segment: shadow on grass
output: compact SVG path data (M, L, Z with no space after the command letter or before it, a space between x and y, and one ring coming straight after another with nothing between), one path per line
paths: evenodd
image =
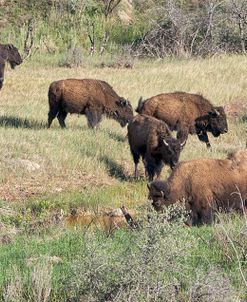
M131 179L131 177L125 174L125 173L123 169L120 164L119 164L113 160L106 156L103 156L99 158L100 161L104 163L107 168L107 169L109 176L110 176L123 181L130 181Z
M127 137L112 131L108 129L101 129L102 132L106 133L109 137L109 138L114 140L118 142L125 142L125 141L127 142L128 141Z
M42 129L47 128L47 124L43 122L37 122L39 121L31 120L26 118L22 118L14 116L0 116L0 127L7 127L18 128L37 129Z

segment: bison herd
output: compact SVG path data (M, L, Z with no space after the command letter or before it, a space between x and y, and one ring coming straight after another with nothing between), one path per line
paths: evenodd
M138 177L138 164L141 157L145 170L146 177L151 181L148 185L150 199L154 208L158 212L162 212L164 207L179 202L183 202L190 213L190 225L208 224L213 221L214 213L221 210L228 211L232 210L241 211L245 210L247 206L247 150L237 151L228 155L227 159L216 159L204 158L187 161L179 162L180 155L186 143L189 134L196 135L200 141L205 142L207 147L211 147L208 137L208 131L215 137L228 132L226 115L223 107L217 107L201 95L182 92L165 93L154 96L146 100L140 99L136 111L138 115L134 116L131 103L124 98L119 96L109 84L104 81L92 79L65 79L51 83L48 92L49 111L48 116L48 129L56 117L61 127L65 128L65 120L68 113L74 113L86 115L89 128L96 128L104 115L115 120L123 127L128 123L128 142L135 166L134 177ZM0 90L3 84L5 62L9 62L12 68L23 62L18 51L11 43L6 45L0 45ZM173 170L166 181L159 180L162 168L166 164ZM172 130L177 132L176 138L172 136ZM157 179L153 181L155 175Z

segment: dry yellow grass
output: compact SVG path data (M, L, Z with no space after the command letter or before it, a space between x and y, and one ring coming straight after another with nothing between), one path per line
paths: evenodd
M247 97L247 83L246 72L247 58L243 56L230 56L207 59L172 61L138 61L133 69L99 69L89 65L84 68L70 69L57 67L30 62L25 62L14 71L7 67L5 84L0 94L0 200L14 200L25 199L38 195L74 190L81 190L86 187L104 185L111 185L127 180L133 173L133 164L127 143L122 141L126 133L126 128L122 129L117 123L111 120L103 120L99 129L95 131L87 129L85 116L68 115L66 122L68 129L61 130L55 120L50 130L46 129L47 115L48 111L47 92L50 83L55 80L67 78L95 78L104 80L110 83L118 94L129 99L135 108L140 95L146 98L162 92L168 92L180 90L195 93L201 93L216 105L223 105L238 101L245 101ZM224 157L228 151L237 148L244 148L246 143L246 124L230 120L229 125L229 133L214 139L210 134L213 150L209 151L195 136L189 138L184 151L181 156L181 160L199 157ZM164 169L162 178L166 177L168 169Z

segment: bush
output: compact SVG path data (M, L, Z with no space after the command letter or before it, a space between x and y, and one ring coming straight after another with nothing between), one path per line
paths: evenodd
M60 59L59 66L62 67L69 67L67 68L81 67L83 64L83 60L82 51L80 48L76 48L76 47L74 48L70 48L67 53L61 61Z

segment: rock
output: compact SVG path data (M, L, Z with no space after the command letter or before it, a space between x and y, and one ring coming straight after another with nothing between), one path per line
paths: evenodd
M27 160L21 159L20 162L27 170L31 172L32 171L34 171L40 169L40 165L36 163L29 160Z

